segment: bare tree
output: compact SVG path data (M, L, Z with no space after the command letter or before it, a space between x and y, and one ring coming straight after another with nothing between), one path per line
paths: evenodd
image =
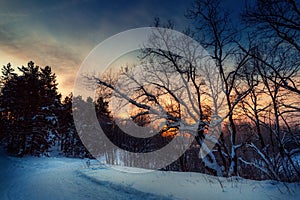
M234 110L236 106L251 90L251 88L238 87L241 83L239 78L241 69L245 66L249 58L247 54L240 52L236 43L240 38L237 30L233 28L233 24L230 24L230 15L223 10L221 3L221 1L217 1L207 0L203 1L197 0L194 4L193 8L189 11L188 16L196 21L196 27L200 34L200 43L210 50L212 55L212 59L214 59L219 71L222 82L224 85L224 93L226 97L228 124L228 130L230 137L230 148L225 150L226 152L230 152L229 160L230 162L228 171L228 175L238 175L238 161L237 150L243 145L237 143L236 139L237 135L236 125L234 119Z
M290 70L288 74L282 74L277 67L269 63L267 59L263 59L252 54L251 56L254 56L262 62L278 76L277 83L280 81L280 86L298 94L300 94L299 84L294 78L295 75L299 76L298 71L299 71L300 41L300 17L299 2L292 0L257 0L255 3L247 8L243 15L243 21L250 26L251 29L255 29L253 32L256 37L256 40L268 44L271 48L267 51L276 52L277 56L289 57L293 57L293 59L288 59L294 63L285 63L289 65L281 67L288 67ZM282 55L278 55L279 52Z
M247 7L246 11L243 15L244 20L250 25L254 25L258 28L259 32L263 34L262 38L269 39L274 39L278 45L283 42L288 43L300 53L300 8L299 2L294 0L256 0L255 3Z
M178 130L177 137L181 137L185 134L190 134L202 146L200 154L204 157L208 155L204 160L215 174L222 176L222 169L211 150L216 142L218 146L218 131L222 130L220 124L224 118L219 114L224 100L221 95L222 91L222 83L218 69L213 61L205 50L195 41L183 34L175 35L166 29L158 29L154 30L149 40L153 48L144 50L141 54L142 62L140 66L123 67L120 71L118 81L114 83L105 80L105 78L96 76L86 76L87 80L96 82L100 86L106 87L113 92L113 112L125 112L124 107L131 105L135 112L129 113L133 120L146 116L150 116L149 124L164 121L164 126L158 126L160 131ZM172 102L172 110L168 105L168 101Z
M290 126L297 126L298 123L289 119L297 117L299 110L299 104L298 100L300 92L299 88L300 52L299 44L300 38L300 22L299 2L292 0L278 0L271 1L261 0L257 0L247 8L243 15L243 19L250 28L250 31L253 35L253 50L248 52L242 47L243 51L253 58L257 62L256 71L258 72L264 86L266 95L270 100L270 118L269 128L277 144L277 150L273 151L279 153L280 163L288 180L290 176L290 167L299 177L299 168L294 163L290 151L298 151L292 143L298 143L298 136L291 130Z
M294 78L296 73L294 66L290 67L287 63L291 63L294 58L286 57L287 53L279 51L280 49L273 51L265 46L260 46L260 52L257 48L253 48L249 54L252 58L249 66L248 67L252 75L248 76L248 72L245 73L249 84L252 84L254 77L258 87L254 87L249 95L250 101L245 99L243 102L243 107L248 118L255 122L256 130L261 142L261 147L257 146L252 140L246 146L258 154L258 159L262 160L261 164L253 163L240 159L245 164L254 166L265 173L272 179L281 180L283 179L290 180L291 173L299 174L299 169L295 164L291 156L288 142L285 142L285 137L293 138L293 133L289 127L295 124L288 118L291 117L283 114L289 111L286 105L291 103L292 97L289 90L282 86L282 76L286 80ZM270 131L270 137L266 137L269 141L268 145L264 143L261 127L263 127ZM257 100L258 93L262 96L264 100ZM259 102L264 105L258 109ZM295 137L293 141L298 141ZM259 93L255 92L259 89ZM268 118L268 122L264 120Z
M299 137L297 125L288 118L299 113L299 103L290 101L291 95L299 95L299 59L297 23L297 4L293 1L276 1L276 5L267 9L267 1L258 1L257 7L247 10L243 18L260 30L252 28L246 30L249 35L247 42L240 34L245 30L238 30L230 22L230 15L224 11L221 0L196 0L186 16L195 21L195 32L188 30L186 34L197 39L202 46L194 42L190 37L174 35L169 29L158 28L151 32L149 39L152 48L144 48L140 56L142 62L135 66L128 66L121 68L117 78L112 81L104 77L86 75L87 80L96 82L104 92L108 89L112 98L113 113L127 113L131 120L136 123L141 119L147 119L143 126L150 126L148 133L154 130L160 133L172 131L173 137L180 137L188 134L194 138L200 148L199 154L206 168L209 172L219 176L239 176L243 171L245 166L250 166L272 179L281 180L292 180L291 172L299 176L299 167L293 162L293 157L298 151ZM242 131L243 122L250 129L251 134ZM135 130L129 129L135 134L142 134L137 125ZM291 25L285 26L281 20L287 20ZM165 27L173 29L173 25L169 22ZM248 158L244 151L249 151L252 157ZM160 21L156 20L155 26L160 27ZM221 122L225 122L226 126L222 126ZM268 42L262 43L261 39Z
M262 81L256 69L258 63L254 61L256 60L251 60L243 70L244 77L248 87L252 89L251 90L247 98L244 98L240 103L241 106L243 111L244 111L243 115L246 115L255 126L255 135L258 139L262 149L266 148L266 143L262 133L261 126L261 121L262 113L271 105L265 102L262 102L262 100L264 92L264 87L261 86Z

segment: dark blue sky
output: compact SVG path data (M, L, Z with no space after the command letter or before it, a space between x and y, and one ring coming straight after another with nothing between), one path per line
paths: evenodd
M109 37L122 31L134 28L152 25L155 17L159 17L164 21L170 19L175 23L175 29L181 31L192 22L183 16L194 0L118 0L114 1L110 0L67 0L69 1L55 0L44 1L36 0L32 1L16 0L0 0L0 64L4 65L10 62L15 66L26 65L29 60L33 60L37 64L41 66L50 65L56 73L58 77L60 91L65 95L71 92L75 75L82 61L93 48L99 43ZM227 0L224 4L234 12L238 12L243 5L243 1Z

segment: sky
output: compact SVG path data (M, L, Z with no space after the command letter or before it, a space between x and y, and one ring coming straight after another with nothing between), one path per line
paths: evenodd
M191 6L193 0L102 0L70 0L66 1L58 0L43 1L37 0L0 0L0 67L10 62L15 67L25 65L30 61L42 67L47 65L51 67L53 71L57 76L58 87L63 96L65 96L72 92L75 77L80 66L84 59L94 47L109 37L126 30L134 28L145 27L153 25L155 17L159 17L162 21L171 20L174 22L176 30L181 31L192 24L184 15ZM234 10L238 10L241 6L241 1L231 0L227 0L226 5Z

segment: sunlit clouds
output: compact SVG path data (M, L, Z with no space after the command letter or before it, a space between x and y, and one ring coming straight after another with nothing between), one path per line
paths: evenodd
M154 18L158 16L165 20L170 19L174 21L178 28L183 30L187 25L187 19L183 16L190 3L178 1L179 2L141 1L120 1L116 2L104 1L78 1L53 1L49 2L39 1L0 1L0 65L6 65L9 61L14 67L25 65L31 60L41 67L48 65L52 67L53 71L56 73L60 91L63 95L67 95L72 91L75 77L80 65L91 50L102 41L111 36L120 32L128 29L146 26L153 24Z

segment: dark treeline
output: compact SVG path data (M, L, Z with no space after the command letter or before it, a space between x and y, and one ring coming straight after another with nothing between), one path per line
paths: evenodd
M91 157L81 142L74 125L72 114L72 95L68 96L63 100L57 90L56 76L51 70L51 68L47 66L43 68L36 66L33 62L29 62L27 66L18 67L16 71L10 64L2 67L0 104L1 130L0 136L1 142L6 150L11 155L22 156L26 155L43 156L41 155L50 156L52 151L58 151L62 154L69 157Z
M2 67L1 74L1 91L0 100L1 132L0 136L1 142L8 154L23 157L24 155L43 156L50 156L53 151L68 157L90 158L94 157L88 151L82 142L77 131L82 129L76 130L72 113L72 109L78 109L76 105L72 105L73 98L72 94L66 97L62 100L60 95L57 90L56 76L51 70L49 66L42 68L36 65L32 61L26 66L18 67L17 70L9 64ZM107 137L117 146L125 150L133 152L146 152L154 149L158 149L168 143L171 138L160 135L149 139L139 139L131 136L123 132L115 123L108 109L108 103L100 96L95 102L89 97L85 100L80 96L74 98L76 103L81 104L93 104L99 122ZM140 125L147 123L142 117L134 121ZM106 155L108 161L113 159L114 154ZM113 161L108 162L114 164ZM101 140L98 144L101 145ZM78 112L84 112L83 110Z

